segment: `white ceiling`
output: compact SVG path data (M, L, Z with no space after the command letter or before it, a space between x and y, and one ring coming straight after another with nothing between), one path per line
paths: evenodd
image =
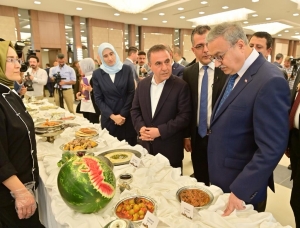
M41 0L41 5L34 4L34 0L1 0L1 5L13 6L22 9L31 9L59 13L67 15L75 15L87 18L94 18L120 22L137 25L178 28L183 28L192 29L193 23L186 20L241 8L246 8L255 12L259 16L255 17L251 16L255 13L248 14L248 24L242 24L246 26L270 22L280 22L292 26L287 32L283 30L273 35L275 37L293 40L299 40L291 36L300 36L300 27L300 15L293 16L294 13L300 14L300 0L299 5L291 0L261 0L258 2L252 2L252 0L206 0L207 4L201 4L201 0L166 0L165 2L158 4L143 12L138 14L127 14L116 10L108 5L103 3L99 3L89 0ZM247 34L251 34L255 31L249 30L245 30ZM81 11L76 10L77 7L82 7ZM229 9L222 9L223 6L227 6ZM164 16L159 16L159 13L164 13ZM199 12L206 12L200 16ZM114 16L115 13L119 13L119 16ZM181 6L184 10L178 10ZM180 19L181 15L186 18ZM143 20L143 18L148 18L148 20ZM272 18L267 21L266 18ZM168 21L164 24L162 21Z

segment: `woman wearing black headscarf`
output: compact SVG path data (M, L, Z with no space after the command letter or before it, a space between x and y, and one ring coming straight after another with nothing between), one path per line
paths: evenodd
M9 41L2 41L0 44L0 183L0 194L1 198L0 203L0 227L44 227L40 222L35 197L33 193L38 185L39 177L36 150L36 143L35 138L34 125L31 117L28 113L20 98L14 90L12 90L14 81L18 80L20 76L20 62L16 53Z

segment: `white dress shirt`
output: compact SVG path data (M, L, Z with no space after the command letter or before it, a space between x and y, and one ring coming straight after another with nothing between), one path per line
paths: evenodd
M300 105L298 105L297 109L295 114L294 123L295 128L299 129L299 121L300 109ZM298 96L296 95L300 92L299 90L296 94L295 98ZM299 95L300 97L300 94Z
M112 81L114 83L115 78L115 74L109 74Z
M48 76L46 71L44 69L38 68L38 70L34 72L32 68L29 68L25 73L24 75L27 75L27 72L34 77L32 81L33 83L32 88L33 86L34 91L28 91L27 90L26 95L31 97L32 96L43 96L44 94L44 85L46 85L48 80Z
M155 75L153 75L151 82L150 92L151 104L152 117L153 117L156 110L157 106L158 103L164 87L166 80L158 84L155 81Z
M210 119L212 111L212 88L214 80L214 74L215 66L213 62L212 62L208 64L208 70L207 68L208 76L208 100L207 105L208 103L207 110L207 125L209 129L210 123ZM199 66L198 85L198 99L197 118L197 127L199 124L199 115L200 109L201 91L201 87L204 74L204 71L203 66L199 61Z

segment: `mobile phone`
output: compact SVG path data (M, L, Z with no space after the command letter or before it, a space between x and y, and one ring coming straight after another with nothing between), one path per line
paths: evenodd
M82 79L84 84L88 86L89 86L89 83L87 78L83 77Z

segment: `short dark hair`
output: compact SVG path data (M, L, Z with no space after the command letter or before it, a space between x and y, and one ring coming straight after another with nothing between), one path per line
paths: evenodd
M46 63L46 67L50 67L50 64L48 63Z
M268 32L260 31L261 32L256 32L252 35L251 39L253 36L260 38L264 38L266 39L267 49L271 48L272 47L272 43L273 41L272 37Z
M138 52L138 49L136 47L132 46L128 48L128 56L131 56L132 53L134 53Z
M200 25L196 26L192 31L191 36L191 42L194 46L194 43L193 38L195 34L202 35L206 33L211 30L210 26L206 25Z
M159 45L155 45L150 48L147 53L147 56L148 62L152 63L150 61L151 53L162 51L167 51L169 53L168 49L165 45L161 44L157 44Z
M39 62L39 58L35 55L31 55L28 57L28 61L29 60L32 58L36 59L37 62Z
M275 60L281 60L279 59L283 58L283 54L279 53L278 53L275 58L277 59Z
M64 58L64 54L60 53L58 54L57 55L58 60L59 59L63 59Z
M139 51L138 55L145 55L146 57L146 52L142 51Z

